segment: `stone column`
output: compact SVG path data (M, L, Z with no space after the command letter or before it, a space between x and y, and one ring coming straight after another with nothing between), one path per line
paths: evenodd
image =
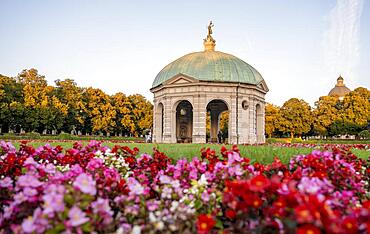
M157 138L158 131L156 122L158 121L157 112L157 103L155 100L153 103L153 128L152 139L154 143L160 143Z
M219 122L219 117L221 112L218 110L212 110L211 113L211 122L210 137L211 142L218 142L218 138Z
M242 106L243 101L247 101L247 100L246 96L239 96L239 100L238 103L239 107L238 109L239 113L238 117L239 119L238 124L239 142L239 144L244 144L249 143L249 107L249 103L247 102L246 106L248 106L246 109L243 109L243 104Z
M257 142L255 129L256 127L256 103L254 98L250 98L249 113L249 142L250 144L254 144Z
M265 142L264 127L264 105L263 107L262 103L258 103L259 105L259 110L256 111L257 123L256 122L257 132L257 143L263 143Z
M236 129L237 121L236 101L236 96L232 96L230 100L230 106L229 119L230 117L229 126L229 143L232 144L237 144L238 140L237 138L238 138Z
M163 143L171 143L172 138L171 137L172 130L171 128L173 127L172 122L172 111L171 100L170 98L166 98L163 102L164 106L164 115L163 122L164 126L163 139Z
M205 95L201 95L199 94L194 96L193 111L193 131L192 142L195 143L206 143L206 103L206 99Z

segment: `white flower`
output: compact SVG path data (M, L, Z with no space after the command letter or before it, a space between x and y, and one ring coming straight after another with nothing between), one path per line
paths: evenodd
M149 215L149 221L154 223L155 221L156 223L157 219L155 215L154 216L153 212L150 212Z
M120 227L116 230L115 234L124 234L124 229L121 227Z
M135 225L132 230L131 234L141 234L141 227L137 225Z
M162 230L164 227L164 225L162 221L157 222L155 225L154 225L157 230Z
M177 208L179 204L179 202L177 201L172 201L170 209L171 212L174 212Z
M103 153L99 150L95 152L95 155L99 157L99 156L103 156Z
M206 186L208 184L207 179L205 175L206 174L202 174L200 179L198 181L199 186Z

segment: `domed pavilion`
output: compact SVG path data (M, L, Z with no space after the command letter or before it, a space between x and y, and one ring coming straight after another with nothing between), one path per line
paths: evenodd
M343 100L345 95L352 91L344 85L344 80L340 75L337 79L337 83L333 89L331 89L328 95L329 96L338 96L339 98L339 100Z
M227 139L229 144L260 143L265 143L264 128L264 115L265 95L268 91L268 87L260 73L250 65L242 60L232 55L215 50L216 42L212 36L212 21L208 27L208 34L204 42L204 51L190 53L181 57L164 67L155 78L151 90L154 96L153 142L162 143L175 143L179 142L190 143L203 143L207 142L206 129L206 123L207 113L210 117L210 142L216 142L220 127L220 115L227 110L229 114L228 125L228 134Z

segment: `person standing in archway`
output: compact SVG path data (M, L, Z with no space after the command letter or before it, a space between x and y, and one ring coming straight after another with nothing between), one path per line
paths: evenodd
M222 143L222 134L221 130L219 130L217 135L218 139L218 143Z

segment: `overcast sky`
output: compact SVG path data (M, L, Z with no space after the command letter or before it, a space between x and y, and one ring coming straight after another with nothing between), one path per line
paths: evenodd
M361 86L369 88L370 80L370 1L360 0L302 0L210 1L188 0L135 1L87 0L86 1L0 0L0 75L15 76L23 69L36 68L53 86L55 79L73 78L79 86L99 88L109 94L120 92L127 94L140 93L151 101L153 97L149 90L156 75L164 66L181 56L191 52L203 50L203 40L207 33L207 25L210 20L214 21L213 36L216 40L216 50L235 55L257 69L263 76L270 90L266 97L267 101L279 105L292 97L302 98L312 105L320 96L326 95L335 84L340 73L344 78L346 85L351 89Z

